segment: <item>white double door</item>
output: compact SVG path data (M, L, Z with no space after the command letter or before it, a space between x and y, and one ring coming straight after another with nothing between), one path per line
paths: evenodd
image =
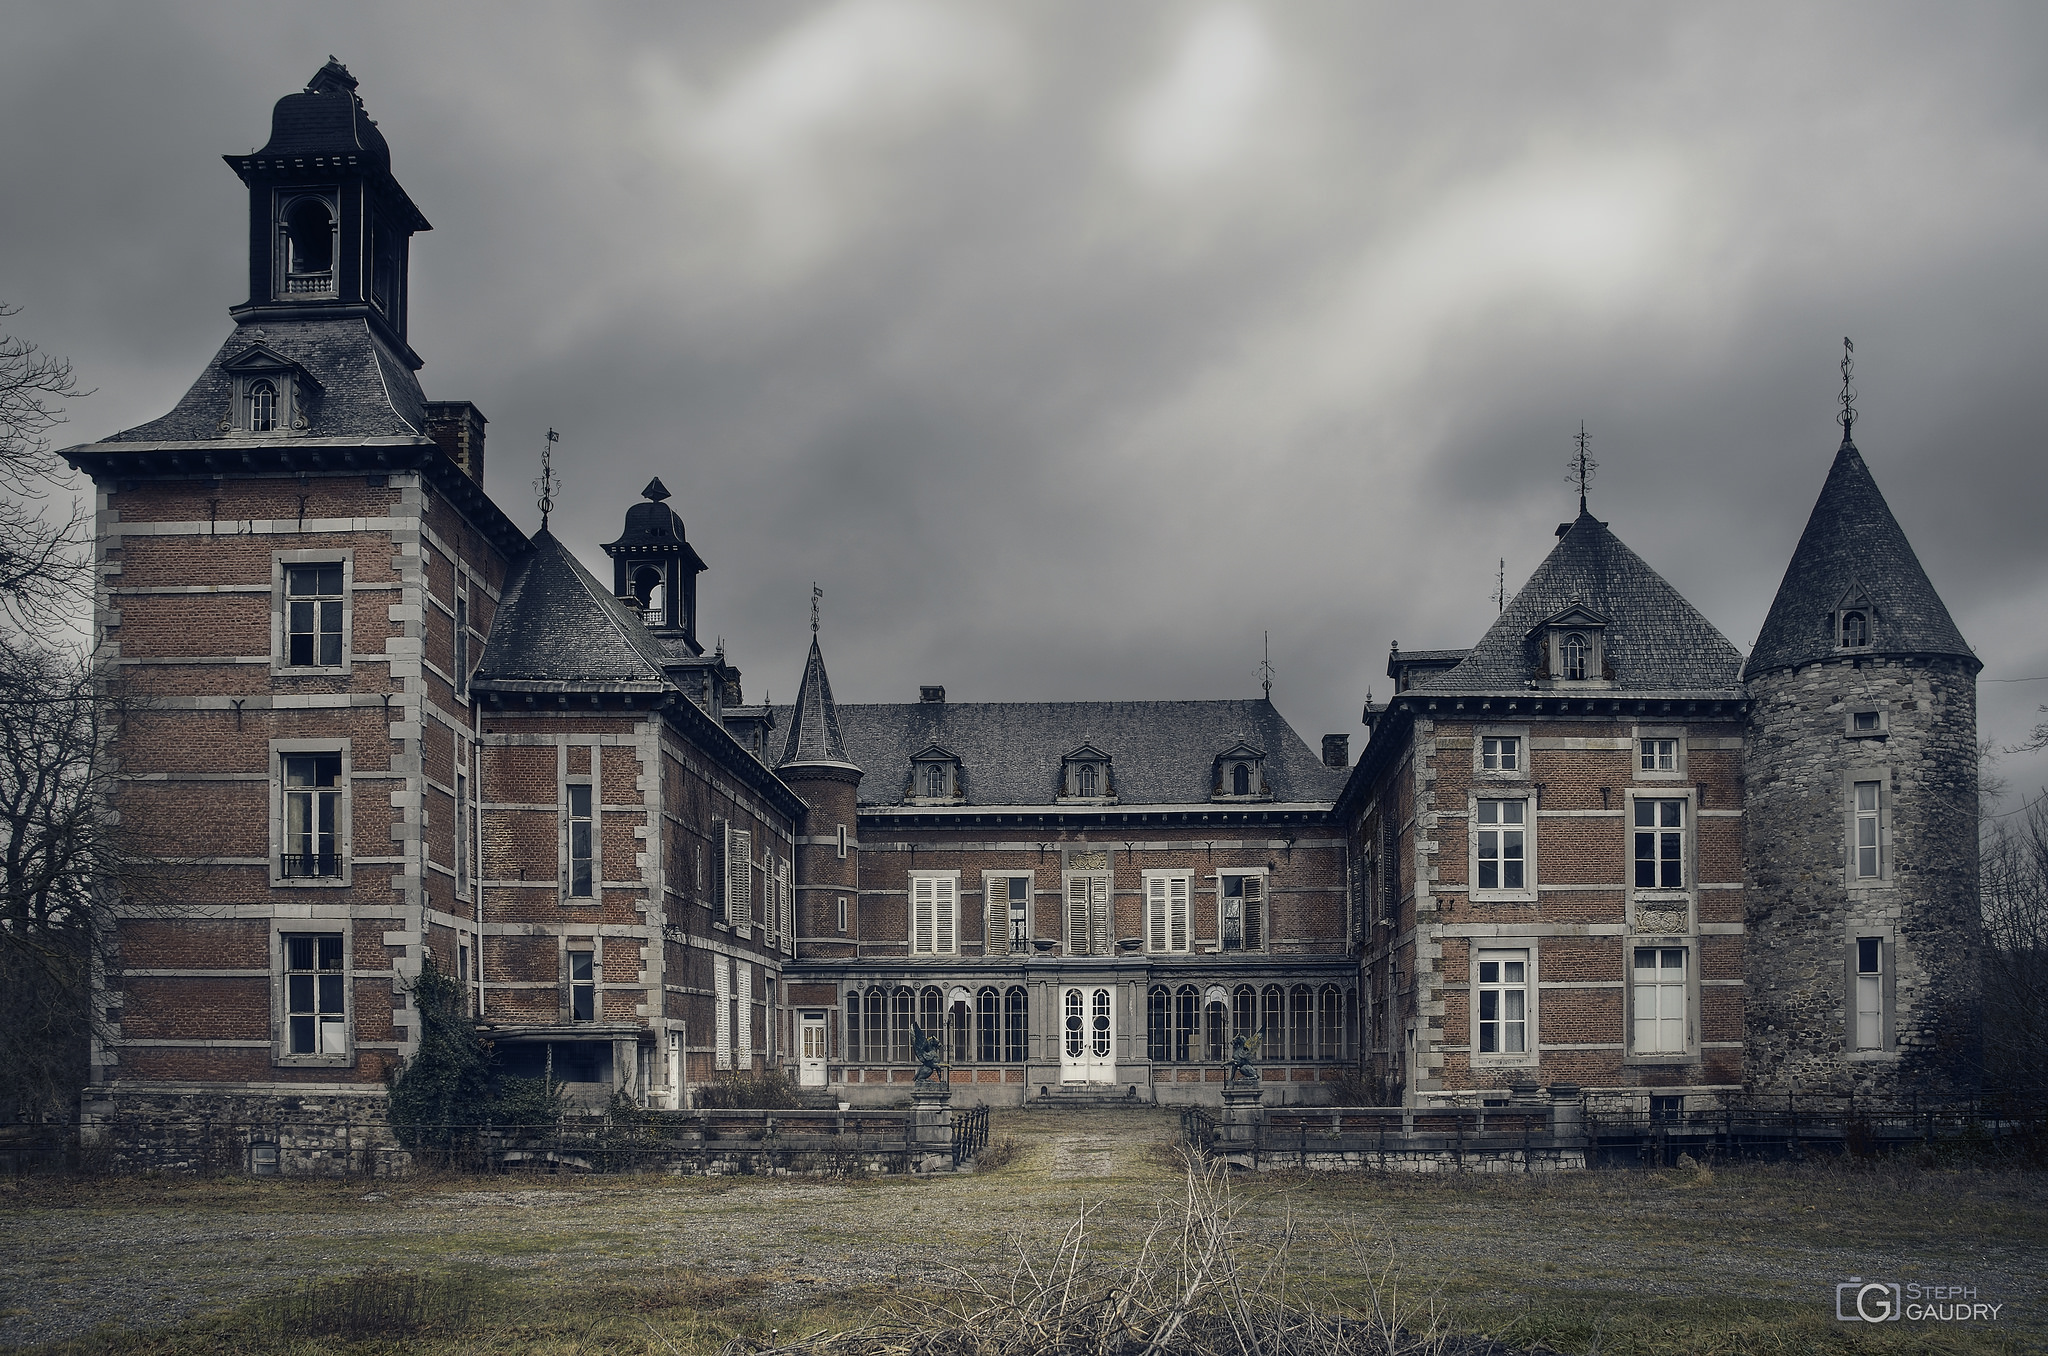
M1109 985L1092 986L1066 986L1061 991L1060 1004L1061 1080L1063 1084L1107 1084L1115 1082L1113 991Z

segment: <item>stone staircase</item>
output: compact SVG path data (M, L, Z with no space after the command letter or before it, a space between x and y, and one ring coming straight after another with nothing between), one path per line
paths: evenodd
M1127 1084L1070 1084L1044 1086L1040 1094L1025 1099L1022 1110L1067 1110L1148 1107L1152 1105L1151 1100L1140 1093L1133 1093Z

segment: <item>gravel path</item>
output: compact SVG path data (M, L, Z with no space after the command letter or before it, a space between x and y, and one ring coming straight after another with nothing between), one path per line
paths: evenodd
M1179 1171L1164 1146L1176 1125L1168 1112L998 1112L992 1134L1022 1142L1019 1158L996 1172L911 1180L536 1178L531 1186L281 1181L42 1183L0 1197L0 1344L34 1344L80 1334L102 1323L165 1324L310 1277L379 1265L431 1268L468 1264L528 1273L552 1283L606 1280L657 1282L666 1268L770 1280L769 1297L942 1280L954 1266L1005 1271L1018 1246L1055 1240L1086 1205L1112 1252L1179 1200ZM1310 1272L1353 1275L1397 1250L1401 1268L1459 1293L1570 1291L1593 1297L1731 1295L1820 1303L1849 1275L1964 1281L2014 1304L2013 1318L2040 1335L2048 1197L2039 1175L1917 1174L1800 1177L1749 1169L1694 1186L1675 1175L1613 1172L1431 1180L1267 1174L1240 1187L1240 1221L1256 1233L1291 1232Z

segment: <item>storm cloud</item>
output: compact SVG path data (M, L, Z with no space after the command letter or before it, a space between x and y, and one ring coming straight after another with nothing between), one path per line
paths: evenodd
M2048 341L2048 12L2039 7L949 3L945 0L840 0L836 3L659 6L12 4L0 50L0 296L26 308L14 326L74 362L97 394L74 409L69 441L101 436L165 412L218 344L245 283L245 192L219 158L265 140L271 104L338 55L392 145L396 173L437 229L414 242L413 336L430 398L474 400L489 418L489 488L527 526L543 431L556 427L568 482L554 525L593 564L647 478L660 474L706 560L702 622L746 672L749 699L795 692L813 579L823 586L825 651L842 701L908 701L928 682L965 701L1254 695L1269 631L1277 705L1306 737L1357 729L1368 686L1384 696L1386 649L1469 646L1493 617L1497 561L1512 591L1577 507L1564 470L1582 419L1600 465L1591 507L1743 649L1752 642L1833 453L1841 337L1857 340L1858 444L1991 680L2048 676L2040 382ZM1982 732L2001 744L2023 738L2048 682L1985 682ZM2013 805L2048 779L2048 759L2007 758Z

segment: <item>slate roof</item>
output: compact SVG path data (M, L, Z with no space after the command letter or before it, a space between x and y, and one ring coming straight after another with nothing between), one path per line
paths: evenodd
M297 437L425 438L425 399L414 371L362 319L288 320L254 316L249 323L237 327L171 412L160 418L110 436L105 443L206 441L254 445L291 442ZM303 367L321 386L307 406L309 427L300 434L253 435L224 433L219 426L224 418L233 423L233 379L223 366L259 345Z
M1845 435L1761 630L1745 671L1746 678L1835 656L1834 614L1852 592L1862 594L1875 612L1869 653L1884 655L1925 654L1975 658L1928 578L1853 442Z
M531 548L513 564L484 650L471 684L486 691L655 690L669 686L662 669L663 650L637 618L620 605L559 540L544 528L534 535Z
M302 93L285 96L274 105L271 138L255 155L262 159L354 156L374 169L390 170L390 151L387 143L355 93L359 82L332 56Z
M1526 691L1537 670L1539 638L1531 634L1545 621L1575 604L1605 616L1604 653L1614 672L1613 690L1741 698L1741 654L1708 620L1602 523L1583 510L1470 654L1456 666L1416 683L1413 692L1471 694Z
M819 644L814 634L797 700L789 710L787 734L778 766L831 764L855 767L847 755Z
M1118 805L1186 805L1211 803L1215 759L1242 742L1265 750L1264 772L1275 802L1329 804L1345 782L1346 770L1328 768L1267 700L1246 700L1112 702L843 704L836 707L847 759L866 770L858 795L862 805L902 804L909 784L912 756L936 744L958 755L966 805L1057 805L1064 756L1088 743L1110 754L1112 781ZM794 719L785 706L778 714L785 720Z

